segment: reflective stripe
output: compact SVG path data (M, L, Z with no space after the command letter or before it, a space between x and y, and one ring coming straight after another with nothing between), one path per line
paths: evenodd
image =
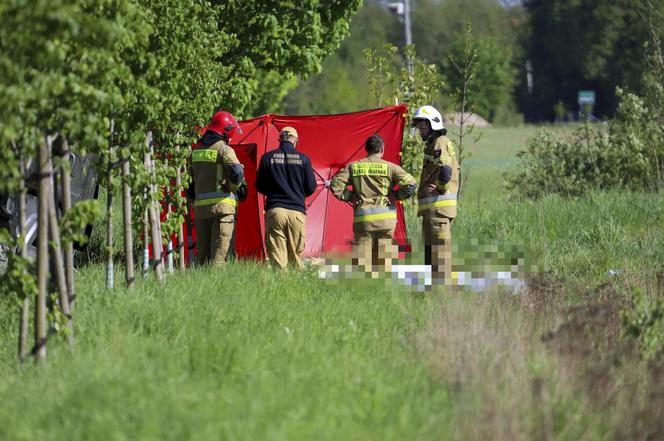
M233 206L237 206L236 195L232 193L220 192L209 192L207 193L203 193L196 195L196 199L193 206L197 207L211 205L219 203L226 203Z
M429 197L420 199L418 201L418 211L427 210L425 209L444 207L457 206L457 197L456 193L452 193L454 194L449 194Z
M413 177L409 174L408 175L403 177L398 183L399 186L401 187L409 185L414 185L416 182Z
M351 171L354 176L389 176L388 169L388 163L356 162L351 165Z
M216 150L206 149L195 149L192 153L192 162L216 162L217 160L218 153Z
M355 212L354 223L363 222L367 222L381 220L394 219L398 218L397 217L396 207L376 207L374 208L357 209Z

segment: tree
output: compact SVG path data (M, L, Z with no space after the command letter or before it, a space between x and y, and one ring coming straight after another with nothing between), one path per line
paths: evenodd
M643 55L643 45L648 39L648 30L640 18L638 4L631 0L528 0L524 3L529 16L530 31L524 43L526 48L525 60L531 60L534 78L534 92L531 97L522 92L519 104L531 120L553 119L555 105L561 100L567 108L577 108L577 91L584 89L596 90L597 98L595 110L598 115L608 115L613 113L618 103L614 90L617 85L633 91L639 91L642 87L642 73L645 69L645 59ZM664 6L664 1L658 0L655 3L659 9Z
M25 296L38 291L36 313L36 346L39 357L45 355L46 319L45 310L49 278L45 263L50 242L57 269L62 270L60 245L73 242L82 223L99 214L90 203L80 203L70 209L58 220L48 164L54 141L83 153L93 153L97 158L96 167L111 201L116 190L115 179L122 169L125 235L132 235L128 200L142 213L142 207L153 206L152 236L157 256L161 256L163 240L180 229L185 208L184 188L189 184L187 174L181 174L190 146L211 114L221 106L241 116L261 97L280 96L295 73L304 77L319 70L322 59L333 50L347 33L349 19L361 4L360 0L324 1L295 6L290 2L244 1L166 0L159 2L144 0L9 0L0 4L0 101L0 160L0 192L17 192L27 177L20 163L38 153L44 170L36 175L40 181L40 251L35 290L21 277L28 266L18 258L13 260L9 287L19 287ZM65 278L74 271L56 271L60 295L53 316L63 317L69 329L70 312L66 305L74 288ZM167 196L172 207L163 226L155 207ZM279 93L263 92L259 76L271 82ZM67 156L57 157L55 166L67 174ZM131 282L132 259L127 259L127 285ZM112 240L109 240L109 269L113 261ZM125 252L129 258L132 252L130 242L126 242Z
M516 72L512 64L512 56L509 46L503 46L490 39L478 39L474 42L477 68L474 73L473 86L474 90L469 102L474 112L493 122L501 110L513 108L512 94L515 84ZM462 88L464 80L463 75L451 60L460 60L464 59L467 48L466 38L455 42L446 61L442 63L446 81L452 94Z
M367 47L380 48L385 44L401 44L401 28L397 22L380 2L368 0L362 7L352 21L350 28L350 35L343 43L336 52L329 56L323 63L322 73L312 76L305 80L300 79L299 85L285 97L285 110L290 114L326 114L347 112L365 109L377 105L365 86L367 65L363 52Z

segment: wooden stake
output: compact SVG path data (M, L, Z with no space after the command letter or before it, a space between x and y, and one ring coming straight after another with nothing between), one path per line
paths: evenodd
M159 211L157 208L158 204L155 200L150 200L148 211L149 215L154 263L154 268L157 279L160 283L164 281L163 242L162 244ZM154 164L152 158L152 134L149 130L146 134L146 143L147 151L145 155L145 163L151 180L149 188L152 195L156 193Z
M148 276L150 266L149 257L149 212L148 208L145 208L142 218L143 218L143 271L142 276L144 280ZM147 196L146 199L147 202Z
M40 175L39 180L38 225L37 283L38 287L37 298L35 312L35 344L33 352L37 363L43 361L46 357L46 340L47 336L46 303L48 284L48 258L48 208L49 182L50 178L47 166L51 151L52 142L50 137L46 136L43 142L40 146L38 158Z
M48 173L52 178L49 179L48 200L48 220L50 244L52 249L53 267L56 277L56 281L59 297L58 296L60 309L65 318L65 328L66 340L69 345L72 345L74 341L72 320L68 294L64 263L61 246L61 241L58 222L53 178L54 178L51 157L49 154L47 165Z
M180 270L185 270L186 265L185 258L186 247L184 243L184 234L183 223L180 223L178 227L177 238L178 262L178 266ZM181 176L182 170L181 166L178 165L176 172L176 188L178 192L181 192L182 178ZM178 157L179 157L180 147L181 146L177 146Z
M124 237L125 259L125 278L127 288L131 288L134 284L135 279L134 274L133 238L132 223L132 210L131 191L129 183L130 167L129 158L126 157L122 165L122 170L123 210Z
M107 199L106 206L107 212L106 216L107 222L107 236L106 240L107 258L107 266L106 285L108 289L114 289L114 273L113 250L113 220L112 222L113 209L113 150L114 152L113 143L114 121L111 119L110 128L111 139L109 143L109 157L107 165Z
M61 173L62 189L62 205L63 215L67 213L72 207L71 194L71 171L69 167L70 155L69 145L67 139L64 139L62 145L62 169ZM71 241L64 246L65 258L65 271L70 308L73 313L75 297L74 259L74 251L73 244Z
M18 149L15 143L13 143L14 150L19 157L20 180L19 183L19 221L20 243L20 256L25 259L28 255L28 249L26 225L27 187L25 183L26 179L26 166L22 154ZM21 303L19 332L18 349L18 355L20 363L24 363L28 355L28 343L30 300L28 293L23 293L24 296Z

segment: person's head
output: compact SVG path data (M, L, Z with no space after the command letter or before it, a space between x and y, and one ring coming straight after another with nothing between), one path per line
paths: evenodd
M235 134L241 134L243 132L235 118L230 112L221 110L215 113L206 129L223 137L226 142L230 142Z
M382 137L378 134L374 134L367 138L365 142L365 149L368 155L376 155L382 157L384 150L384 141Z
M447 129L443 126L442 117L439 111L432 106L423 106L418 109L412 119L411 126L418 130L422 139L427 140L431 138L434 134L444 135L447 133Z
M299 137L297 132L295 128L288 126L282 129L280 133L280 140L283 141L287 141L293 144L293 146L296 146L298 142Z

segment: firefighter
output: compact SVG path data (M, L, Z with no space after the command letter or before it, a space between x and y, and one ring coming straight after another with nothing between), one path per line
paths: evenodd
M379 273L373 265L375 261L378 267L390 272L392 259L398 256L397 251L392 239L397 221L397 212L395 200L404 200L413 195L417 184L414 178L399 166L382 159L384 151L384 140L380 135L374 134L365 141L366 157L350 164L339 171L331 181L331 191L339 200L351 202L354 209L353 231L355 238L353 253L354 264L371 273L372 278L377 277Z
M231 113L219 110L213 117L205 132L191 152L190 160L194 192L193 197L197 239L196 243L198 264L202 264L211 262L216 266L224 265L228 259L234 234L238 198L237 193L246 187L243 168L234 151L228 144L235 134L242 133L238 123Z
M452 275L452 246L451 225L456 215L457 209L457 195L459 180L459 164L453 143L446 136L447 130L443 125L442 117L439 111L431 106L423 106L417 110L412 119L412 126L418 130L425 143L423 168L417 194L418 200L418 216L422 216L422 229L425 245L425 264L431 265L433 282L450 284Z
M266 196L265 207L265 237L267 253L270 264L285 270L289 263L299 270L303 268L301 255L305 247L305 227L306 215L305 198L313 194L317 185L310 158L296 149L300 138L294 127L285 127L281 130L279 147L262 156L256 178L256 190Z

